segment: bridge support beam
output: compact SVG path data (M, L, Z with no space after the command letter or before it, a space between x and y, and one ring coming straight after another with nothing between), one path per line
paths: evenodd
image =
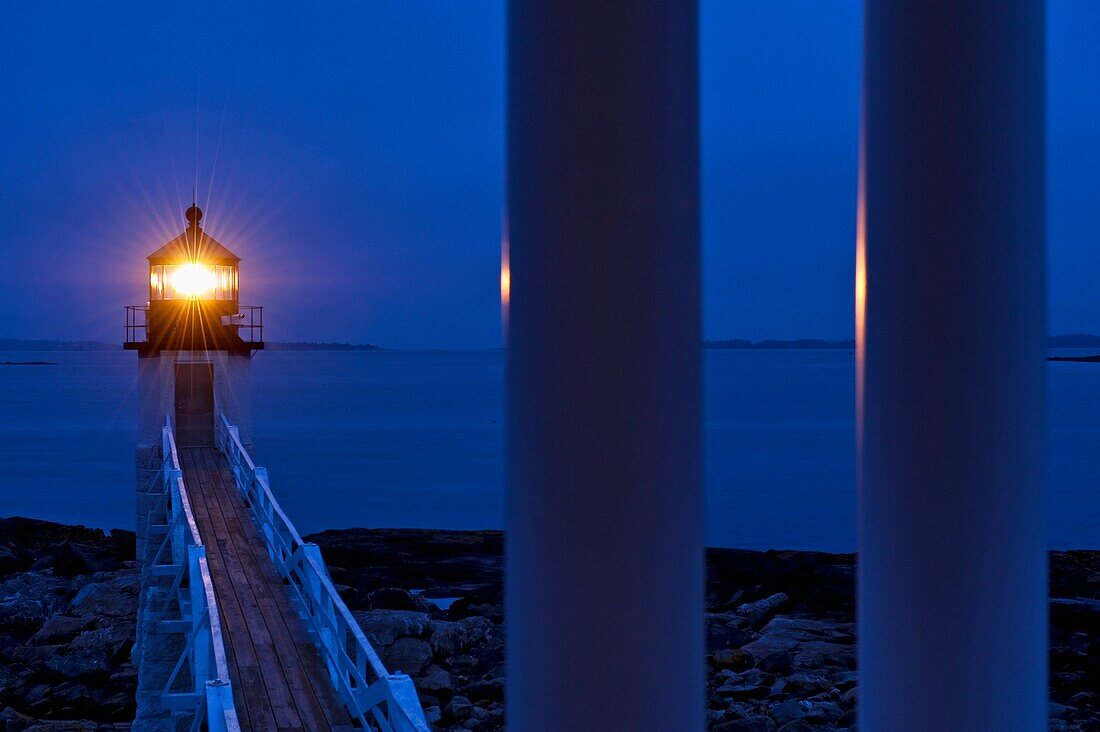
M859 600L860 729L868 731L954 729L1034 730L1047 727L1046 562L1042 480L1045 306L1044 198L1044 3L1040 0L1005 0L993 11L983 2L868 2L866 6L861 231L857 276L861 469Z
M530 732L570 729L695 730L704 728L703 580L700 373L697 15L694 1L609 2L512 0L508 20L508 254L510 289L507 370L507 711L509 727Z

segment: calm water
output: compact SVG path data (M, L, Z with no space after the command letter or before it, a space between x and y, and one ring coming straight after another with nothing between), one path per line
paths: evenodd
M269 468L274 490L302 531L351 526L500 527L502 523L502 353L492 352L264 352L254 360L256 459ZM707 539L711 545L850 551L855 545L855 512L852 354L846 351L707 351L706 360ZM136 356L126 352L60 353L7 353L0 360L52 360L57 366L0 366L0 515L18 514L104 527L132 527ZM1051 546L1100 548L1100 364L1050 364L1049 470Z

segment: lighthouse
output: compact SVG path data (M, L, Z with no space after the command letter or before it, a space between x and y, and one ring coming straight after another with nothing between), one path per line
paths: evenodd
M240 305L239 257L203 230L201 209L193 205L186 212L187 229L148 256L148 304L127 307L125 349L137 351L139 401L138 446L159 444L161 427L170 419L180 446L213 446L216 420L219 413L239 427L242 443L251 444L251 355L264 348L262 307Z
M171 713L163 693L186 646L181 635L164 631L163 609L180 591L181 569L175 580L161 573L159 565L188 566L188 559L177 548L188 541L170 542L172 532L183 531L180 505L166 493L173 456L165 455L163 436L167 424L175 438L172 449L214 447L217 422L223 418L238 428L241 442L251 445L251 357L264 348L262 307L240 305L240 258L202 229L203 212L193 204L185 213L185 231L148 255L148 302L126 307L124 348L137 352L139 413L135 457L137 483L136 504L136 555L141 567L141 588L134 659L139 671L135 729L167 729ZM202 665L193 657L192 666Z

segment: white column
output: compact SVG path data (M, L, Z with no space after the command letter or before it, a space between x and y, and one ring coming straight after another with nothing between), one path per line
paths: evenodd
M572 730L699 730L704 728L703 577L700 372L697 13L691 1L512 0L509 10L508 208L510 291L507 373L507 711L509 728L530 732Z
M862 410L859 593L859 725L864 732L919 730L1037 730L1046 728L1047 668L1046 561L1042 474L1044 387L1045 285L1044 218L1044 4L1041 0L871 1L866 4L863 138L862 233L857 288Z

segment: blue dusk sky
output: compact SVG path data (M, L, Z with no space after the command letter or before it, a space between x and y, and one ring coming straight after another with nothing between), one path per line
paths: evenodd
M498 288L504 159L504 2L487 0L393 1L312 5L284 3L5 3L0 9L0 310L6 315L0 337L122 340L123 305L146 300L144 256L181 230L195 184L207 231L242 256L242 300L267 306L268 339L370 342L394 348L492 348L501 345ZM707 338L851 338L861 16L857 0L783 2L703 0L701 18L704 327ZM1049 4L1049 192L1050 332L1100 331L1100 93L1100 45L1089 40L1100 23L1100 2L1058 0Z

